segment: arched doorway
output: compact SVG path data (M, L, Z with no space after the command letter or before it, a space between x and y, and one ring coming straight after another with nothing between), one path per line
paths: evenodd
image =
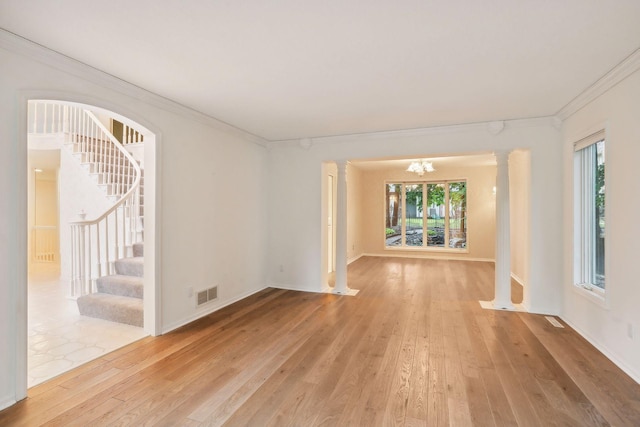
M29 387L148 334L156 334L160 330L155 259L156 134L130 118L106 109L84 103L30 97L25 106L26 126L24 138L26 142L28 203L27 213L27 262L29 273L25 332L27 349L18 349L18 366L24 366ZM132 306L139 306L124 317L112 316L123 309L110 310L101 302L112 295ZM128 276L116 283L111 281L115 276ZM81 301L89 301L82 313ZM49 161L45 167L42 162L45 157ZM126 265L130 259L135 268Z

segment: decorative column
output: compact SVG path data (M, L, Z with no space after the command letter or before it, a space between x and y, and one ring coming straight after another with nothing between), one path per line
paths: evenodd
M492 303L493 309L510 310L514 309L511 299L510 236L510 214L508 161L509 155L509 151L496 151L495 155L497 163L496 192L496 243L495 266L495 297Z
M348 294L349 290L347 283L347 173L346 171L348 162L344 160L336 161L337 169L337 215L335 227L336 227L336 255L335 278L335 285L332 293L341 294Z

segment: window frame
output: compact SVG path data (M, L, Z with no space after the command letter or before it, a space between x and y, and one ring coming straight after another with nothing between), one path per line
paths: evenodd
M583 137L574 139L572 146L573 174L573 231L573 272L572 279L574 291L592 301L606 308L609 308L610 282L607 278L607 273L611 271L609 267L609 255L610 227L604 226L604 275L605 279L603 288L597 285L590 280L593 276L591 270L596 257L591 252L595 250L587 240L594 231L596 217L587 212L591 210L592 206L585 206L585 198L593 198L593 194L587 194L585 179L595 179L595 177L585 175L589 173L584 166L585 159L582 154L583 150L600 142L604 142L604 152L605 164L604 173L605 189L604 218L610 218L609 211L609 196L606 192L606 185L610 182L609 178L610 168L606 166L610 145L606 126L601 126L587 133Z
M426 244L426 239L423 238L423 246L406 246L406 195L405 190L407 185L411 185L422 184L422 190L423 218L427 218L427 184L443 184L445 189L445 201L449 202L449 183L464 182L467 190L466 213L468 213L468 196L469 182L468 178L455 178L453 179L434 179L430 180L424 179L413 180L393 179L385 179L383 190L383 201L386 194L387 185L391 184L400 185L402 189L401 206L401 236L400 245L396 246L388 246L386 243L386 238L383 233L383 244L384 250L399 251L442 252L461 254L469 253L469 218L467 214L466 219L466 243L464 248L453 248L446 246L430 246ZM445 203L445 237L449 235L450 208L449 203ZM387 214L386 201L383 204L382 230L386 229ZM427 222L423 220L423 236L426 236ZM445 241L451 240L445 238Z

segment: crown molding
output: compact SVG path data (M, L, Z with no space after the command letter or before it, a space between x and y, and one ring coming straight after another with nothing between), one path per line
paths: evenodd
M229 133L248 141L264 147L268 146L267 140L244 130L167 98L142 88L96 68L17 35L4 29L0 28L0 48L15 53L79 78L106 88L125 96L145 103L169 112L190 118L195 121L221 131Z
M556 113L555 116L559 119L563 121L603 94L610 89L640 69L640 49L638 49L580 94Z
M362 141L371 141L383 139L399 139L411 137L416 137L469 132L484 132L494 136L506 130L520 128L546 126L554 126L556 119L552 116L542 117L496 121L428 127L411 129L373 132L319 137L312 137L313 145L351 142ZM272 149L277 147L281 148L299 146L300 139L283 140L271 141L269 145Z

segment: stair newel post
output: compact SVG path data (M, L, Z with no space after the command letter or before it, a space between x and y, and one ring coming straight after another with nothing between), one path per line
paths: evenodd
M80 255L79 260L80 272L79 270L80 284L80 295L84 295L86 287L85 283L86 271L86 258L85 237L85 229L81 224L79 227L79 253Z
M74 240L75 246L75 258L76 262L75 283L75 288L76 296L81 296L83 287L82 284L82 265L83 259L81 245L81 230L77 224L74 227L76 231Z

